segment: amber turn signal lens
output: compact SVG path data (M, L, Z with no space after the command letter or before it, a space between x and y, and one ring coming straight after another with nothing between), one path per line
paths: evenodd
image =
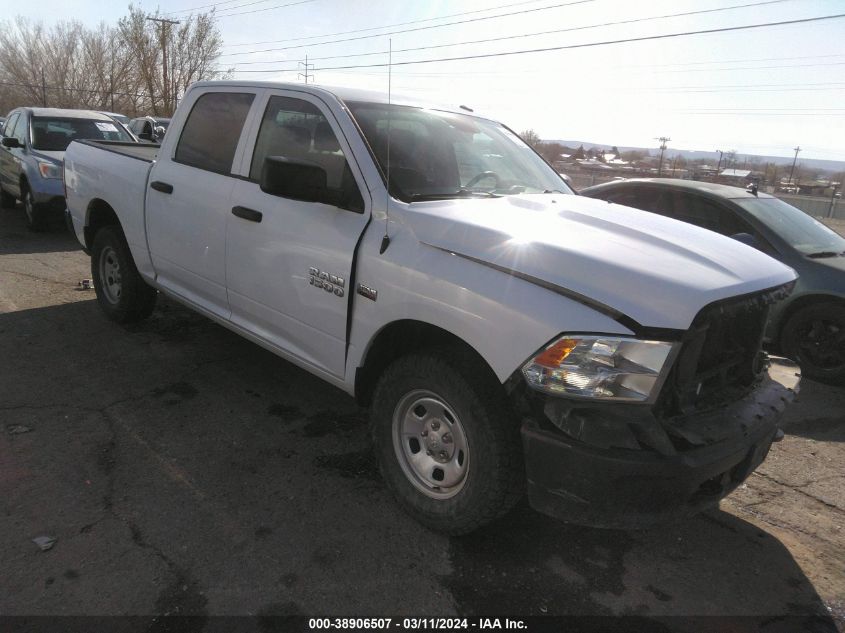
M550 368L558 368L570 353L577 346L577 341L569 338L564 338L559 340L539 354L533 359L533 363Z

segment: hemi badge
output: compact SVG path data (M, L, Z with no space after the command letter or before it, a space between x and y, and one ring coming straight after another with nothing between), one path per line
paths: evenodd
M363 284L359 283L357 286L357 293L373 301L376 301L378 293L377 290L371 288Z

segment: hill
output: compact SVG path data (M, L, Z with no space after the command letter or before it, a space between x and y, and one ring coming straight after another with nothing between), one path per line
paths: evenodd
M680 156L687 160L693 161L705 159L716 164L719 160L719 152L711 151L689 150L669 147L663 157L668 160ZM845 172L845 162L829 160L802 158L799 153L798 161L804 169L810 169L828 171L836 173ZM793 157L746 154L737 153L737 162L742 163L747 159L755 159L762 164L771 163L779 165L792 165ZM594 147L608 148L612 145L589 142L569 140L544 139L544 142L559 143L568 147L576 148L582 145L587 149ZM649 148L625 146L617 146L620 152L633 151L639 151L654 155L659 154L659 150L653 147Z

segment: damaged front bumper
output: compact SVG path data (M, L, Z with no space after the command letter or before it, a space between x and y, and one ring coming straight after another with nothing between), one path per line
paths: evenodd
M778 432L777 421L788 403L794 399L800 381L794 366L774 362L757 386L745 396L719 409L657 421L650 408L619 405L598 405L576 411L563 399L547 397L531 408L535 414L524 417L521 431L525 456L529 501L536 510L568 522L600 527L637 528L689 515L715 505L745 480L765 458Z

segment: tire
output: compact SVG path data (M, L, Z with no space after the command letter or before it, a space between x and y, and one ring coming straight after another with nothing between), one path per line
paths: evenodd
M845 384L845 305L838 303L828 302L815 304L802 308L789 317L781 332L780 345L785 355L799 363L803 376L817 381L836 385Z
M0 207L8 209L14 208L16 204L16 198L11 194L0 188Z
M48 226L48 220L45 208L41 205L35 202L31 192L28 187L22 187L22 200L24 208L27 228L32 231L37 232L42 232L46 230Z
M399 358L388 367L377 382L371 409L371 425L376 454L384 480L404 510L422 524L434 530L454 535L469 533L499 518L512 508L524 494L525 478L519 426L495 377L478 366L479 361L468 354L440 350L429 353L415 353Z
M142 320L149 316L155 306L158 291L146 284L138 272L124 236L119 227L111 225L99 229L94 238L92 247L91 262L92 277L98 302L103 311L109 319L118 323L130 323Z

